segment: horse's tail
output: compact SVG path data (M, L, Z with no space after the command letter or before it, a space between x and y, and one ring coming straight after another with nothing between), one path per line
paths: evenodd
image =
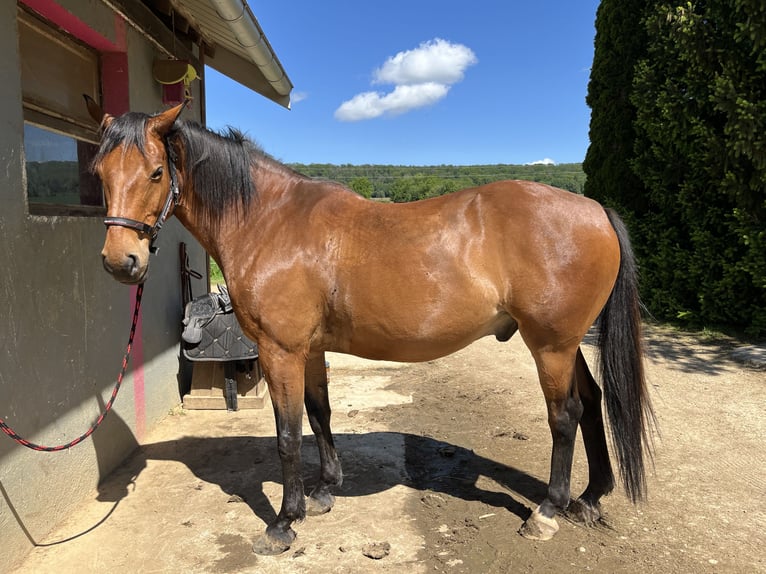
M641 304L639 299L637 267L626 227L616 212L607 208L606 213L618 237L621 259L616 283L608 300L598 319L599 334L598 341L604 399L623 484L627 494L634 503L646 497L645 456L652 460L652 432L656 424L655 416L648 396L644 370L641 319Z

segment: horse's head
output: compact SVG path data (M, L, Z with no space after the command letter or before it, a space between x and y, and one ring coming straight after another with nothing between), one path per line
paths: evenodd
M104 268L120 282L131 284L141 283L146 279L150 253L158 231L174 207L178 194L175 166L167 140L168 133L184 107L180 105L154 116L137 113L129 113L116 117L103 113L92 100L87 102L91 115L101 124L102 132L101 145L93 165L94 172L101 178L107 210L105 222L107 229L102 255Z

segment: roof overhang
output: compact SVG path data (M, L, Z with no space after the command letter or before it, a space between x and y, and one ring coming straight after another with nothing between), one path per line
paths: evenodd
M190 21L197 30L205 43L206 64L241 84L288 108L290 107L290 96L293 86L258 22L247 4L246 0L170 0L177 11Z
M292 84L259 24L245 0L141 0L101 0L118 12L168 56L185 58L191 55L188 46L195 43L203 54L205 64L250 89L289 109Z

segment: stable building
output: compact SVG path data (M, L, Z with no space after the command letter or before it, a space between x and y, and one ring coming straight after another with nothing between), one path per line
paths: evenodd
M82 434L102 412L119 373L131 323L135 289L118 283L102 268L100 253L104 238L104 202L99 183L88 169L99 143L99 128L88 114L82 95L88 95L114 116L130 110L156 112L191 95L193 100L184 117L205 122L205 66L213 68L283 107L289 107L292 84L245 0L21 0L0 2L0 154L0 265L0 418L28 440L47 446L66 443ZM180 331L185 287L180 273L185 257L189 267L203 273L203 279L195 283L195 295L207 290L207 256L177 220L169 220L158 240L159 252L154 258L127 372L119 398L100 428L80 445L65 452L39 453L0 436L0 570L12 569L138 445L157 422L178 404L190 376L180 356Z

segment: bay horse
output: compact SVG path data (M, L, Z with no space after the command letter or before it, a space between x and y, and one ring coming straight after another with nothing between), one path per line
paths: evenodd
M165 218L175 215L219 264L243 332L256 342L275 414L278 450L283 472L283 497L279 513L252 546L258 554L278 554L288 549L295 538L292 522L330 510L335 502L331 487L342 485L342 470L332 437L324 352L333 351L374 359L411 362L435 360L490 334L505 342L518 330L534 359L547 408L552 448L548 494L519 530L528 539L548 540L558 531L557 511L588 525L601 519L600 499L615 487L601 410L602 394L580 350L581 341L597 318L603 395L624 488L633 503L646 496L645 461L651 457L652 412L644 377L637 272L626 228L616 213L583 196L533 182L503 181L403 205L368 201L338 183L308 179L268 156L232 127L220 134L179 118L183 104L154 115L132 112L113 118L90 101L91 114L101 123L102 140L92 168L102 181L107 211L103 266L117 280L130 285L145 282L153 242ZM316 486L305 499L300 454L304 405L318 445L321 468ZM581 428L589 469L589 483L579 498L570 501L570 478L577 425Z

